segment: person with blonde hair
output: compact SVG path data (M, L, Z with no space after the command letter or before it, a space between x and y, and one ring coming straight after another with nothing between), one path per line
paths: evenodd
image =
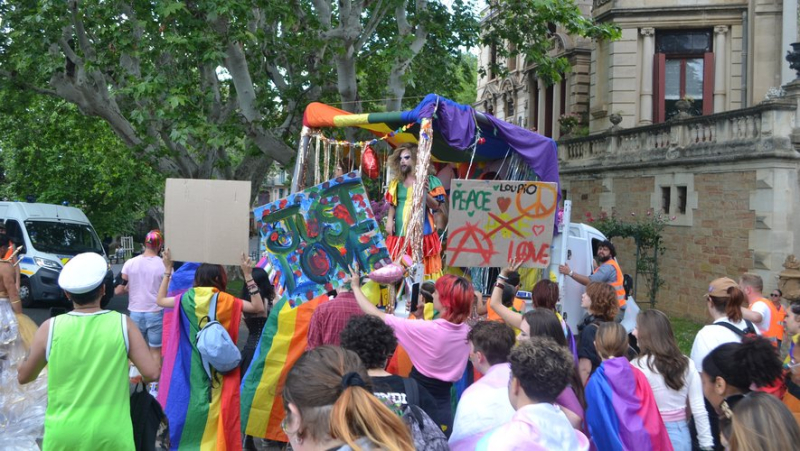
M697 429L700 448L707 449L713 448L713 440L703 396L703 390L699 372L691 359L681 353L676 340L668 316L661 311L654 309L643 311L638 314L636 327L632 333L637 339L641 351L639 357L631 363L645 375L653 391L658 408L666 427L675 451L692 450L692 442L688 423L686 406L689 404Z
M786 406L773 396L762 392L753 392L743 397L733 410L729 448L733 451L790 450L800 445L800 428L791 413Z
M336 347L325 345L306 352L300 357L288 373L282 394L286 417L280 425L288 437L292 448L297 451L314 450L364 450L411 451L415 449L411 434L400 418L371 393L371 383L365 367L355 352Z
M394 179L389 181L385 199L389 205L386 228L387 232L386 244L393 260L397 260L404 248L406 254L411 256L413 243L406 244L407 229L413 215L413 193L415 184L423 183L425 194L423 201L424 214L423 245L423 258L425 280L435 280L442 275L441 243L437 234L434 216L446 201L446 194L441 182L436 176L427 174L425 180L417 180L415 173L417 158L417 145L407 143L397 146L387 161Z
M589 380L585 394L587 407L586 414L586 421L591 438L599 450L674 450L658 408L650 384L643 373L628 362L626 355L629 345L627 331L619 324L612 321L599 324L595 339L596 351L603 361Z

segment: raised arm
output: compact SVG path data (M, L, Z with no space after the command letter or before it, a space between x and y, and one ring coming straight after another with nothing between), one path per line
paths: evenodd
M502 280L507 277L521 266L521 262L519 263L512 259L509 263L509 266L503 269L492 291L490 302L492 308L505 323L515 328L519 329L522 322L522 315L511 310L502 304L503 289L505 284Z
M351 277L350 284L359 306L365 314L375 316L383 320L386 315L386 313L380 310L368 300L366 296L362 292L361 288L358 263L354 263L354 265L350 267L350 273Z
M168 288L173 272L173 264L171 257L170 249L166 248L163 253L162 258L165 267L165 271L157 296L157 305L166 308L173 308L175 305L175 297L167 297Z
M261 296L259 288L252 277L253 261L242 252L242 258L241 267L250 296L250 302L244 302L242 308L243 311L247 313L260 314L264 313L265 309L263 300Z

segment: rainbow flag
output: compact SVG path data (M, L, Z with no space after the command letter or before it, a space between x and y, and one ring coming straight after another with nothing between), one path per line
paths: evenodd
M231 450L241 448L240 420L239 413L240 398L239 389L240 372L238 368L224 375L218 375L220 380L210 381L202 365L199 353L195 346L195 336L199 330L198 321L208 315L211 296L219 290L209 287L198 287L188 290L176 299L175 312L176 316L170 327L169 336L165 351L159 386L158 400L163 407L169 421L171 449ZM237 340L243 302L226 293L220 293L217 302L217 319L227 330L234 342Z
M590 378L585 391L587 408L586 421L591 438L598 450L663 451L672 451L673 447L657 407L652 391L645 375L640 371L632 367L624 356L604 361Z
M274 306L264 327L260 341L251 364L242 380L241 391L241 415L242 427L248 435L286 442L288 439L281 429L280 424L285 415L281 393L289 370L306 349L308 326L315 307L328 300L327 295L322 295L309 301L293 307L287 297L282 297Z

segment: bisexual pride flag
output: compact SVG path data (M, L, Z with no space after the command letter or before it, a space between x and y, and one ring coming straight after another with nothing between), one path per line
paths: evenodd
M672 451L673 447L659 412L650 386L644 374L630 364L626 358L620 357L604 361L590 378L585 393L587 407L586 414L586 422L593 442L599 450L654 451Z

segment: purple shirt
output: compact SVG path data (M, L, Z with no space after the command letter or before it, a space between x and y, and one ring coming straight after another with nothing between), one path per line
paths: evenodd
M443 319L436 319L431 321L403 319L387 314L384 318L385 323L394 329L398 341L406 351L414 367L425 376L447 382L453 382L461 378L467 365L470 349L466 338L470 327L465 323L455 324Z

